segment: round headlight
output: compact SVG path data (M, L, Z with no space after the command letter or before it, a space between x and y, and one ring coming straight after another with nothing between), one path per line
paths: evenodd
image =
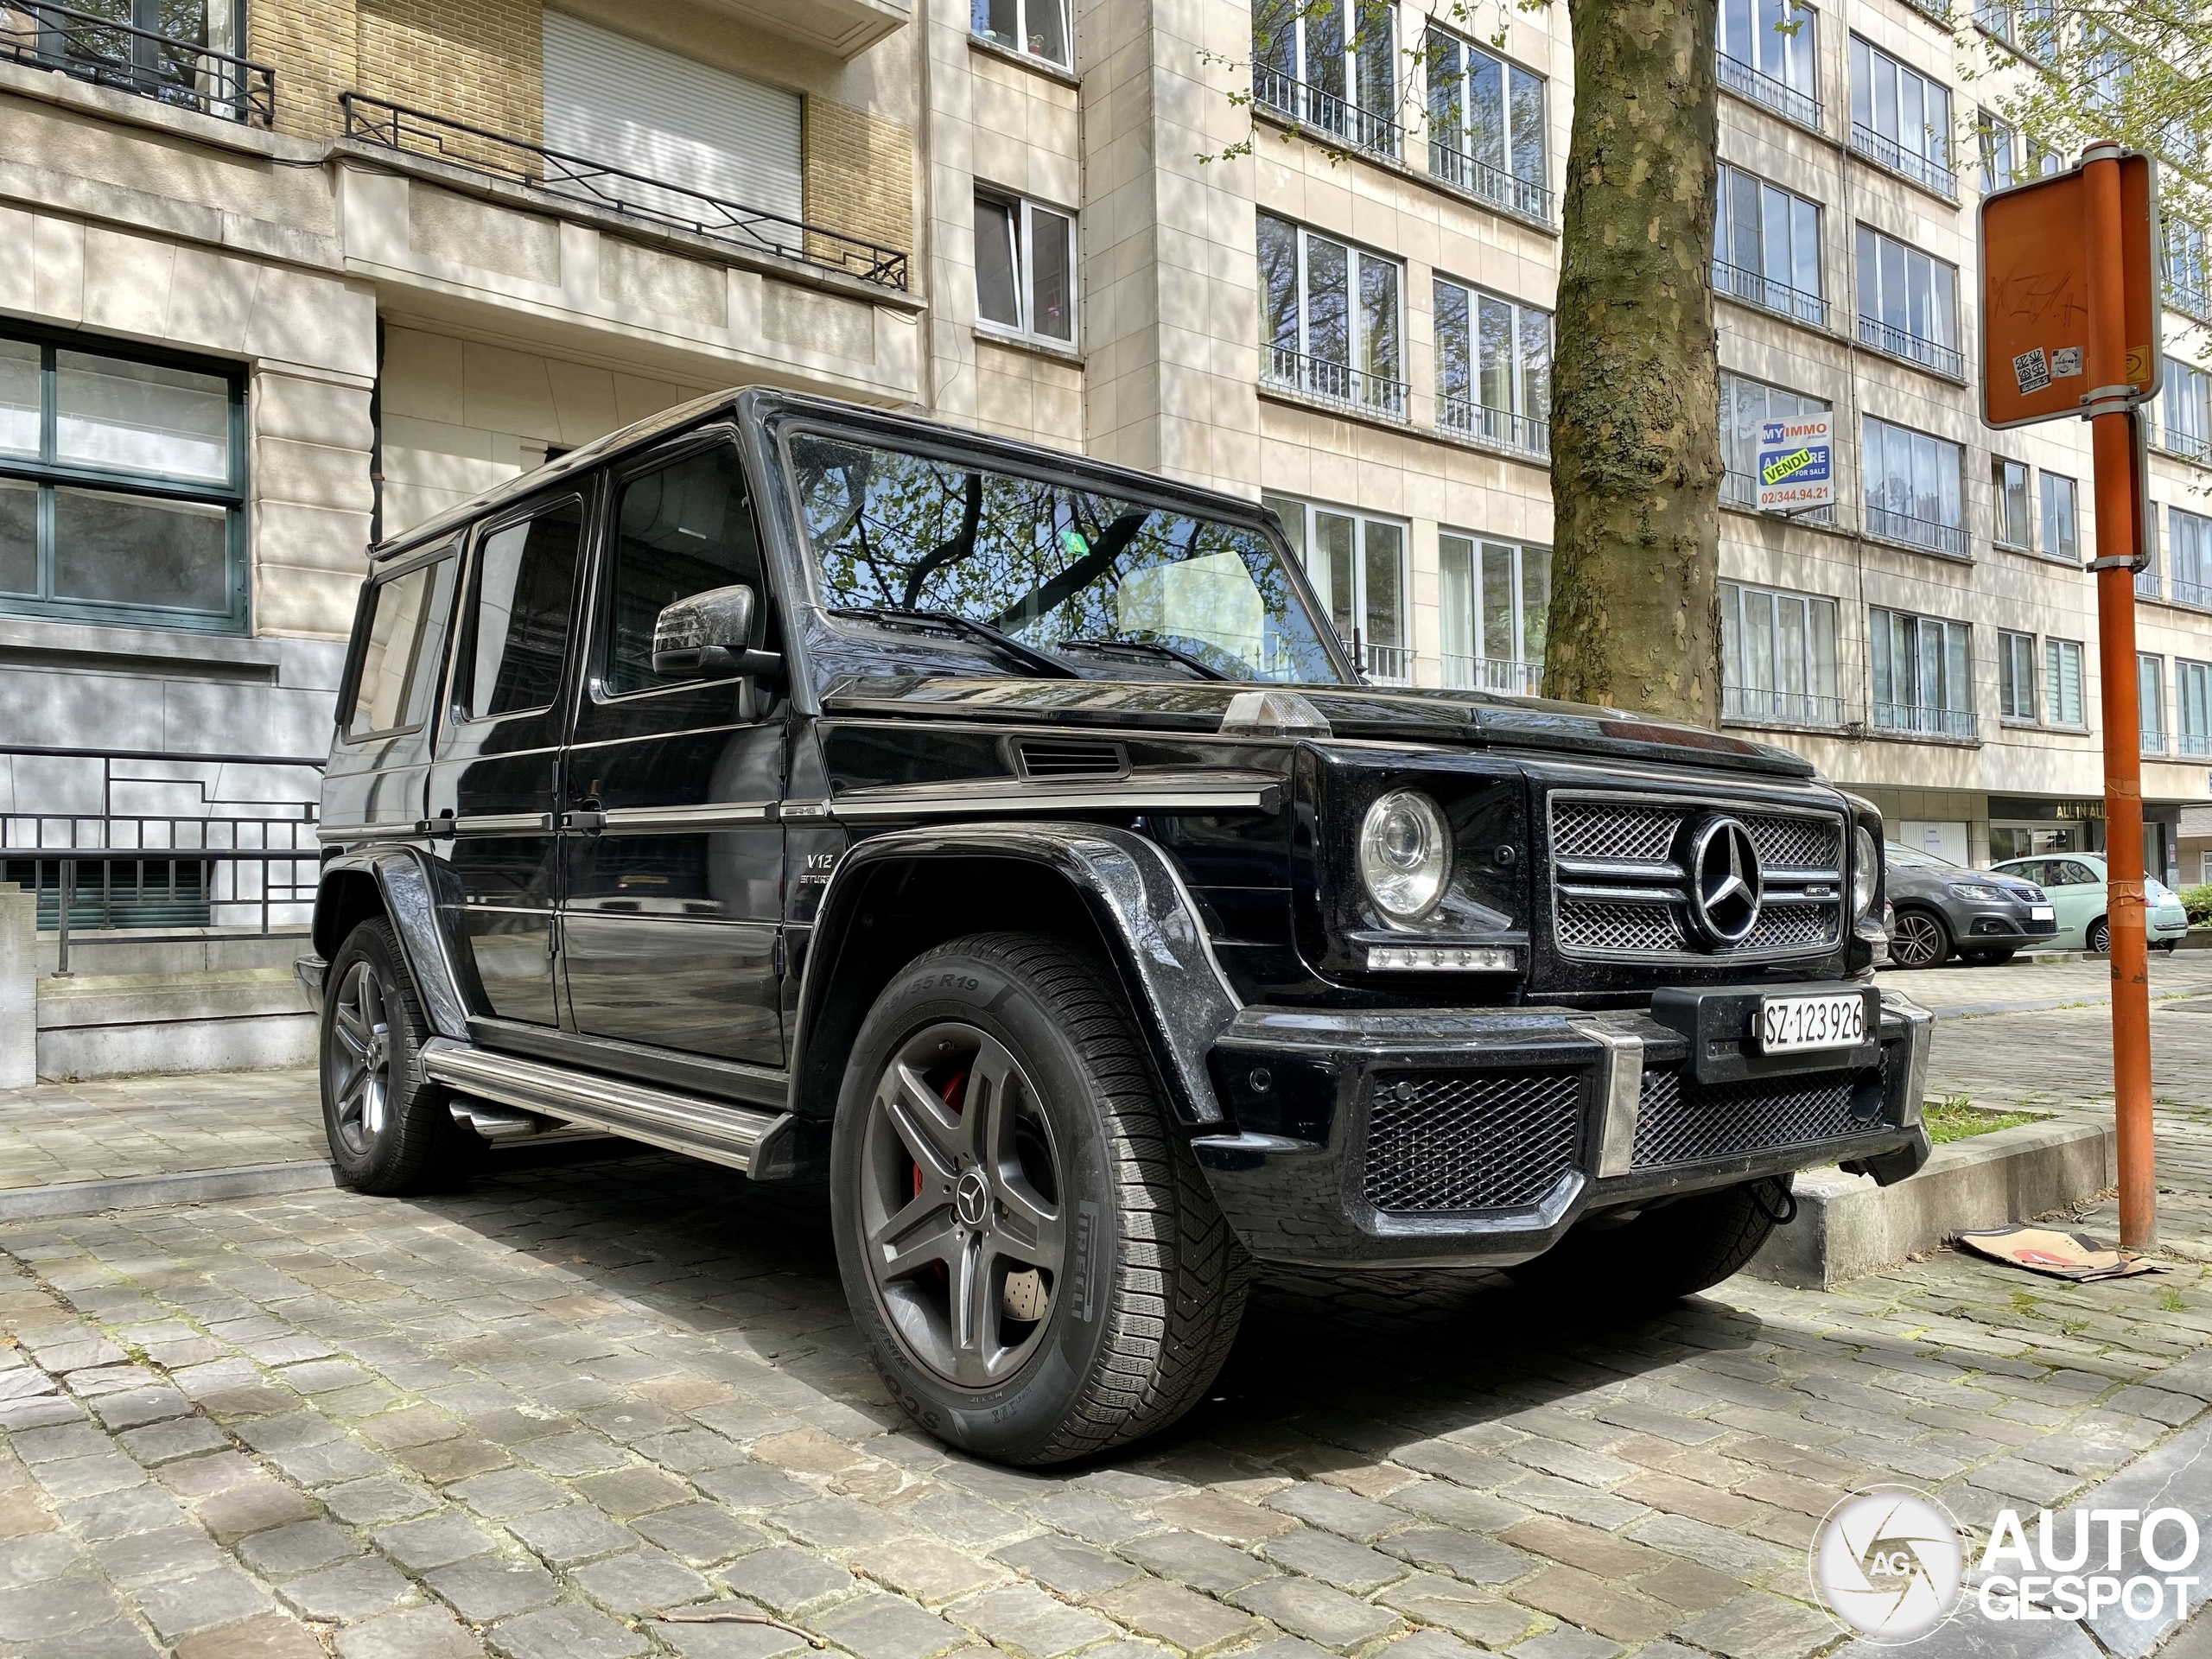
M1853 898L1854 918L1865 916L1872 905L1878 885L1881 871L1880 847L1863 823L1856 828L1853 844Z
M1414 921L1431 910L1441 896L1450 869L1450 849L1447 828L1440 810L1428 797L1415 791L1396 791L1377 799L1367 810L1358 837L1358 861L1362 879L1370 898L1392 920Z

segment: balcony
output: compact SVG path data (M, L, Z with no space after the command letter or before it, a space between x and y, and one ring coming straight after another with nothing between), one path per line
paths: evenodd
M2177 431L2168 423L2161 423L2153 438L2157 447L2179 458L2201 463L2212 464L2212 437L2201 433Z
M1459 397L1440 397L1438 401L1438 428L1446 434L1510 448L1535 459L1546 460L1549 457L1548 423Z
M668 180L654 178L516 139L350 91L340 95L347 140L423 156L540 194L619 215L650 227L678 231L750 253L773 255L903 292L908 285L908 256L830 229L719 198Z
M1868 504L1866 509L1866 531L1869 535L1951 556L1966 557L1968 551L1967 534L1962 527L1929 520Z
M1757 479L1752 474L1732 469L1723 472L1722 501L1756 512L1759 511ZM1832 526L1836 523L1834 506L1827 505L1810 510L1779 515L1794 522L1803 522Z
M2203 286L2182 281L2169 273L2164 276L2162 285L2165 306L2202 321L2212 321L2212 299Z
M1361 109L1337 94L1292 79L1282 72L1262 64L1255 64L1253 73L1255 108L1343 143L1348 149L1395 161L1402 155L1403 126L1385 118Z
M1766 723L1827 728L1841 727L1845 717L1843 699L1838 696L1723 683L1723 719L1757 724Z
M1453 690L1475 690L1529 696L1541 696L1542 663L1446 653L1440 658L1444 687Z
M1406 417L1408 387L1406 382L1380 377L1336 361L1311 356L1278 346L1268 347L1268 362L1262 376L1262 385L1388 420L1403 421Z
M2183 757L2196 759L2212 758L2212 733L2183 731L2179 736L2177 745L2178 753Z
M1855 122L1852 126L1851 148L1857 153L1954 202L1957 198L1956 173L1939 161L1902 147L1897 142Z
M271 126L275 111L274 71L270 67L204 46L63 6L30 3L0 6L0 60L62 73L78 79L248 125Z
M2164 758L2168 753L2168 734L2161 728L2146 726L2140 728L2139 752L2143 758Z
M1877 702L1872 704L1872 724L1877 730L1887 734L1973 741L1978 737L1978 719L1972 711Z
M1964 382L1965 376L1963 353L1949 346L1897 327L1862 314L1858 319L1859 343L1891 357L1918 365L1955 381Z
M1357 653L1363 677L1369 683L1401 685L1412 684L1413 653L1408 647L1361 642Z
M2201 609L2212 609L2212 587L2201 582L2185 580L2177 575L2171 582L2171 596L2173 603Z
M1514 214L1548 226L1554 222L1554 194L1549 188L1484 162L1453 146L1433 140L1429 143L1429 172L1433 178Z
M2159 574L2155 566L2134 572L2134 592L2139 597L2158 600L2162 596Z
M1822 129L1822 106L1816 99L1722 52L1717 56L1718 75L1720 84L1737 94L1816 132Z
M1821 297L1769 278L1759 272L1716 259L1713 265L1713 279L1716 292L1824 329L1829 326L1829 304Z

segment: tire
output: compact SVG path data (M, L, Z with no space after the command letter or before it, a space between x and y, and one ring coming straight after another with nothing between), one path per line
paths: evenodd
M2085 931L2085 945L2089 953L2108 955L2110 950L2110 928L2108 917L2100 917L2091 923Z
M1949 958L1952 948L1948 931L1940 917L1929 911L1915 908L1897 911L1891 958L1898 967L1910 969L1935 969Z
M1994 950L1966 950L1960 953L1961 961L1974 966L1992 966L2001 965L2010 962L2016 953L2012 949Z
M1226 1357L1242 1317L1251 1268L1170 1116L1148 1054L1109 969L1088 953L1045 936L988 932L950 942L918 957L893 979L861 1024L840 1092L830 1152L832 1217L842 1276L854 1317L891 1392L914 1421L950 1446L1008 1464L1042 1465L1098 1452L1162 1429L1198 1402Z
M2157 947L2163 951L2171 954L2177 950L2181 942L2177 939L2168 939L2157 942Z
M327 972L319 1037L318 1065L327 1140L340 1183L354 1190L384 1197L419 1191L448 1171L459 1149L459 1133L449 1113L448 1091L427 1078L421 1054L429 1033L396 934L388 921L379 918L361 922L340 947Z
M1646 1213L1625 1225L1598 1231L1577 1230L1544 1255L1506 1270L1522 1289L1560 1306L1631 1311L1658 1306L1716 1286L1742 1269L1764 1244L1789 1202L1789 1178L1771 1177L1684 1198Z

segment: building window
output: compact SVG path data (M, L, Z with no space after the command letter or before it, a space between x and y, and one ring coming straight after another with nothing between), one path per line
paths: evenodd
M1978 729L1973 709L1970 628L1961 623L1878 608L1872 611L1870 637L1874 727L1885 731L1957 738L1974 738Z
M1548 456L1548 416L1552 313L1438 278L1433 290L1439 427L1446 431L1506 446L1538 456Z
M2033 635L1999 630L1998 639L2000 719L2006 721L2033 722L2037 717L2035 687L2035 639Z
M2040 478L2042 551L2045 556L2079 563L2076 513L2077 493L2075 480L2045 471Z
M1919 364L1953 378L1964 378L1964 359L1958 347L1955 268L1862 225L1857 231L1859 331L1860 342L1886 354Z
M1754 510L1758 505L1757 452L1763 426L1770 421L1788 421L1827 413L1827 403L1723 371L1720 376L1719 401L1724 463L1723 499ZM1816 523L1834 524L1834 510L1828 506L1791 516Z
M1961 449L1958 444L1869 416L1864 421L1866 530L1869 534L1953 556L1965 556L1968 551L1963 520Z
M1980 188L1984 195L2017 183L2016 162L2018 137L2013 127L1986 110L1978 112L1976 131L1981 168Z
M2033 550L2030 504L2030 470L2024 463L1993 456L1993 539L1998 545L2024 551Z
M2177 658L2175 664L2175 699L2180 754L2199 760L2212 755L2212 664Z
M1447 532L1440 536L1440 589L1443 680L1447 687L1537 695L1541 690L1550 598L1552 553L1548 548Z
M2166 359L2161 445L2171 453L2193 461L2212 462L2212 378L2202 370L2171 357Z
M2161 266L2166 303L2199 320L2212 321L2212 289L2207 288L2206 238L2202 227L2177 218L2164 218L2163 223Z
M1715 287L1720 293L1826 327L1828 308L1821 296L1819 206L1725 163L1719 168L1713 252Z
M274 89L270 68L244 60L244 0L83 0L74 9L41 5L0 9L0 59L61 71L77 79L230 120L269 126L274 118Z
M2145 523L2145 549L2147 557L2145 568L2134 573L2134 590L2139 596L2154 599L2159 598L2161 594L2160 579L2161 558L2158 505L2154 503L2148 505Z
M1833 727L1842 722L1843 708L1838 690L1837 604L1833 599L1771 590L1725 581L1719 586L1722 627L1723 715L1729 719Z
M2044 663L2046 719L2050 725L2080 728L2086 727L2083 685L2084 646L2080 641L2045 639Z
M245 515L244 376L234 369L90 351L20 335L0 338L0 611L23 615L202 632L245 630L248 588Z
M1263 0L1254 8L1254 99L1255 106L1314 128L1358 149L1395 157L1399 154L1402 129L1395 118L1397 99L1392 7L1389 0L1322 0L1301 4L1294 0Z
M975 239L977 316L981 322L1060 346L1071 346L1074 339L1076 252L1074 220L1071 215L1034 203L978 194L975 201Z
M1853 127L1850 143L1854 150L1947 198L1956 199L1956 181L1950 159L1950 93L1947 87L1927 78L1854 35L1851 42Z
M1543 79L1445 30L1432 27L1427 35L1430 172L1433 176L1514 213L1548 224L1554 216L1544 118Z
M2162 656L2150 653L2139 653L2139 721L2141 753L2147 756L2164 755L2167 747L2164 693L2164 665Z
M1380 683L1410 684L1413 672L1408 621L1407 530L1402 524L1268 493L1262 503L1276 512L1337 632L1369 679Z
M1721 85L1816 131L1821 126L1821 108L1817 95L1816 50L1817 17L1813 9L1789 0L1719 0L1718 73Z
M1065 69L1072 66L1065 0L974 0L970 27L975 35L998 46L1036 58Z
M1262 213L1257 239L1265 336L1262 373L1264 383L1398 420L1406 416L1408 387L1402 378L1401 319L1402 270L1395 261Z
M2171 598L2177 603L2212 609L2212 518L2172 506L2167 510L2171 522Z

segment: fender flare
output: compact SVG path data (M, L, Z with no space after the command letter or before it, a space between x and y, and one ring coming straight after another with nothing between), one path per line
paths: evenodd
M871 871L896 861L976 857L1026 861L1052 870L1071 885L1098 928L1135 1010L1179 1122L1191 1128L1221 1127L1226 1121L1206 1060L1214 1039L1243 1006L1216 957L1195 901L1171 856L1154 842L1125 830L1064 822L999 822L894 830L857 842L840 858L821 900L806 955L791 1047L790 1109L803 1112L810 1050Z
M328 895L336 876L366 874L374 879L385 915L397 932L425 1016L438 1035L470 1042L467 998L457 964L464 960L446 936L439 899L440 872L423 852L415 848L386 846L348 851L326 861L320 874L314 926L316 946L327 958L343 941L325 936Z

